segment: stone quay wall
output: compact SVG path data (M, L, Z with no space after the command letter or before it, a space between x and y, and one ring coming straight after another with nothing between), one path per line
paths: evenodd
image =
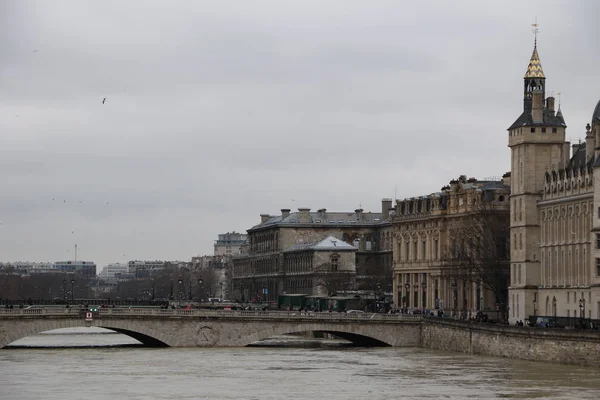
M432 320L425 319L422 324L421 341L421 346L428 349L440 350L527 360L552 362L600 367L600 333L596 332L550 328L521 327L500 325L475 323L436 319Z

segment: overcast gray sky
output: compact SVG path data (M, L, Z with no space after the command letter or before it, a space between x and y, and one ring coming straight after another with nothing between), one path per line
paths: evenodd
M536 15L540 26L538 48L547 80L547 89L562 93L562 108L572 140L585 137L585 127L600 96L599 64L600 2L594 1L297 1L4 1L0 2L0 261L53 261L73 258L73 244L79 244L79 258L96 261L100 265L134 259L188 259L193 255L210 253L218 232L244 231L259 221L259 213L277 214L281 208L312 207L338 211L353 210L361 204L365 210L379 211L381 197L409 197L432 193L461 173L480 178L501 175L510 168L506 129L522 111L522 81L533 46L532 24Z

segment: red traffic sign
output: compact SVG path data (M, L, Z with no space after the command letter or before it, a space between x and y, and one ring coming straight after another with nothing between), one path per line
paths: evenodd
M91 312L86 312L86 316L85 320L88 321L92 321L93 319L93 313Z

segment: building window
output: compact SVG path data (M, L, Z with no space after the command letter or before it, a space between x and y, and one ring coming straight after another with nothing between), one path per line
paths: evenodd
M552 133L557 133L557 128L552 128Z
M336 257L332 257L331 260L331 268L333 271L337 271L338 269L339 264L338 260L340 260Z
M597 276L600 277L600 258L596 258L596 264L597 272Z
M535 133L535 128L532 127L530 130L531 133Z
M596 236L596 248L599 249L600 249L600 234L597 233Z
M542 133L546 133L546 128L541 128L542 132Z

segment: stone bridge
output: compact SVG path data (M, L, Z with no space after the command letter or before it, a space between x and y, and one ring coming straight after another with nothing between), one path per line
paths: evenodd
M90 321L86 321L86 310L41 308L39 309L24 309L0 310L0 348L24 337L55 329L92 326L109 329L132 337L149 346L192 347L243 347L260 340L278 335L311 331L329 333L348 340L357 346L421 346L421 320L418 316L395 314L376 314L310 313L269 311L180 310L113 308L103 309Z

